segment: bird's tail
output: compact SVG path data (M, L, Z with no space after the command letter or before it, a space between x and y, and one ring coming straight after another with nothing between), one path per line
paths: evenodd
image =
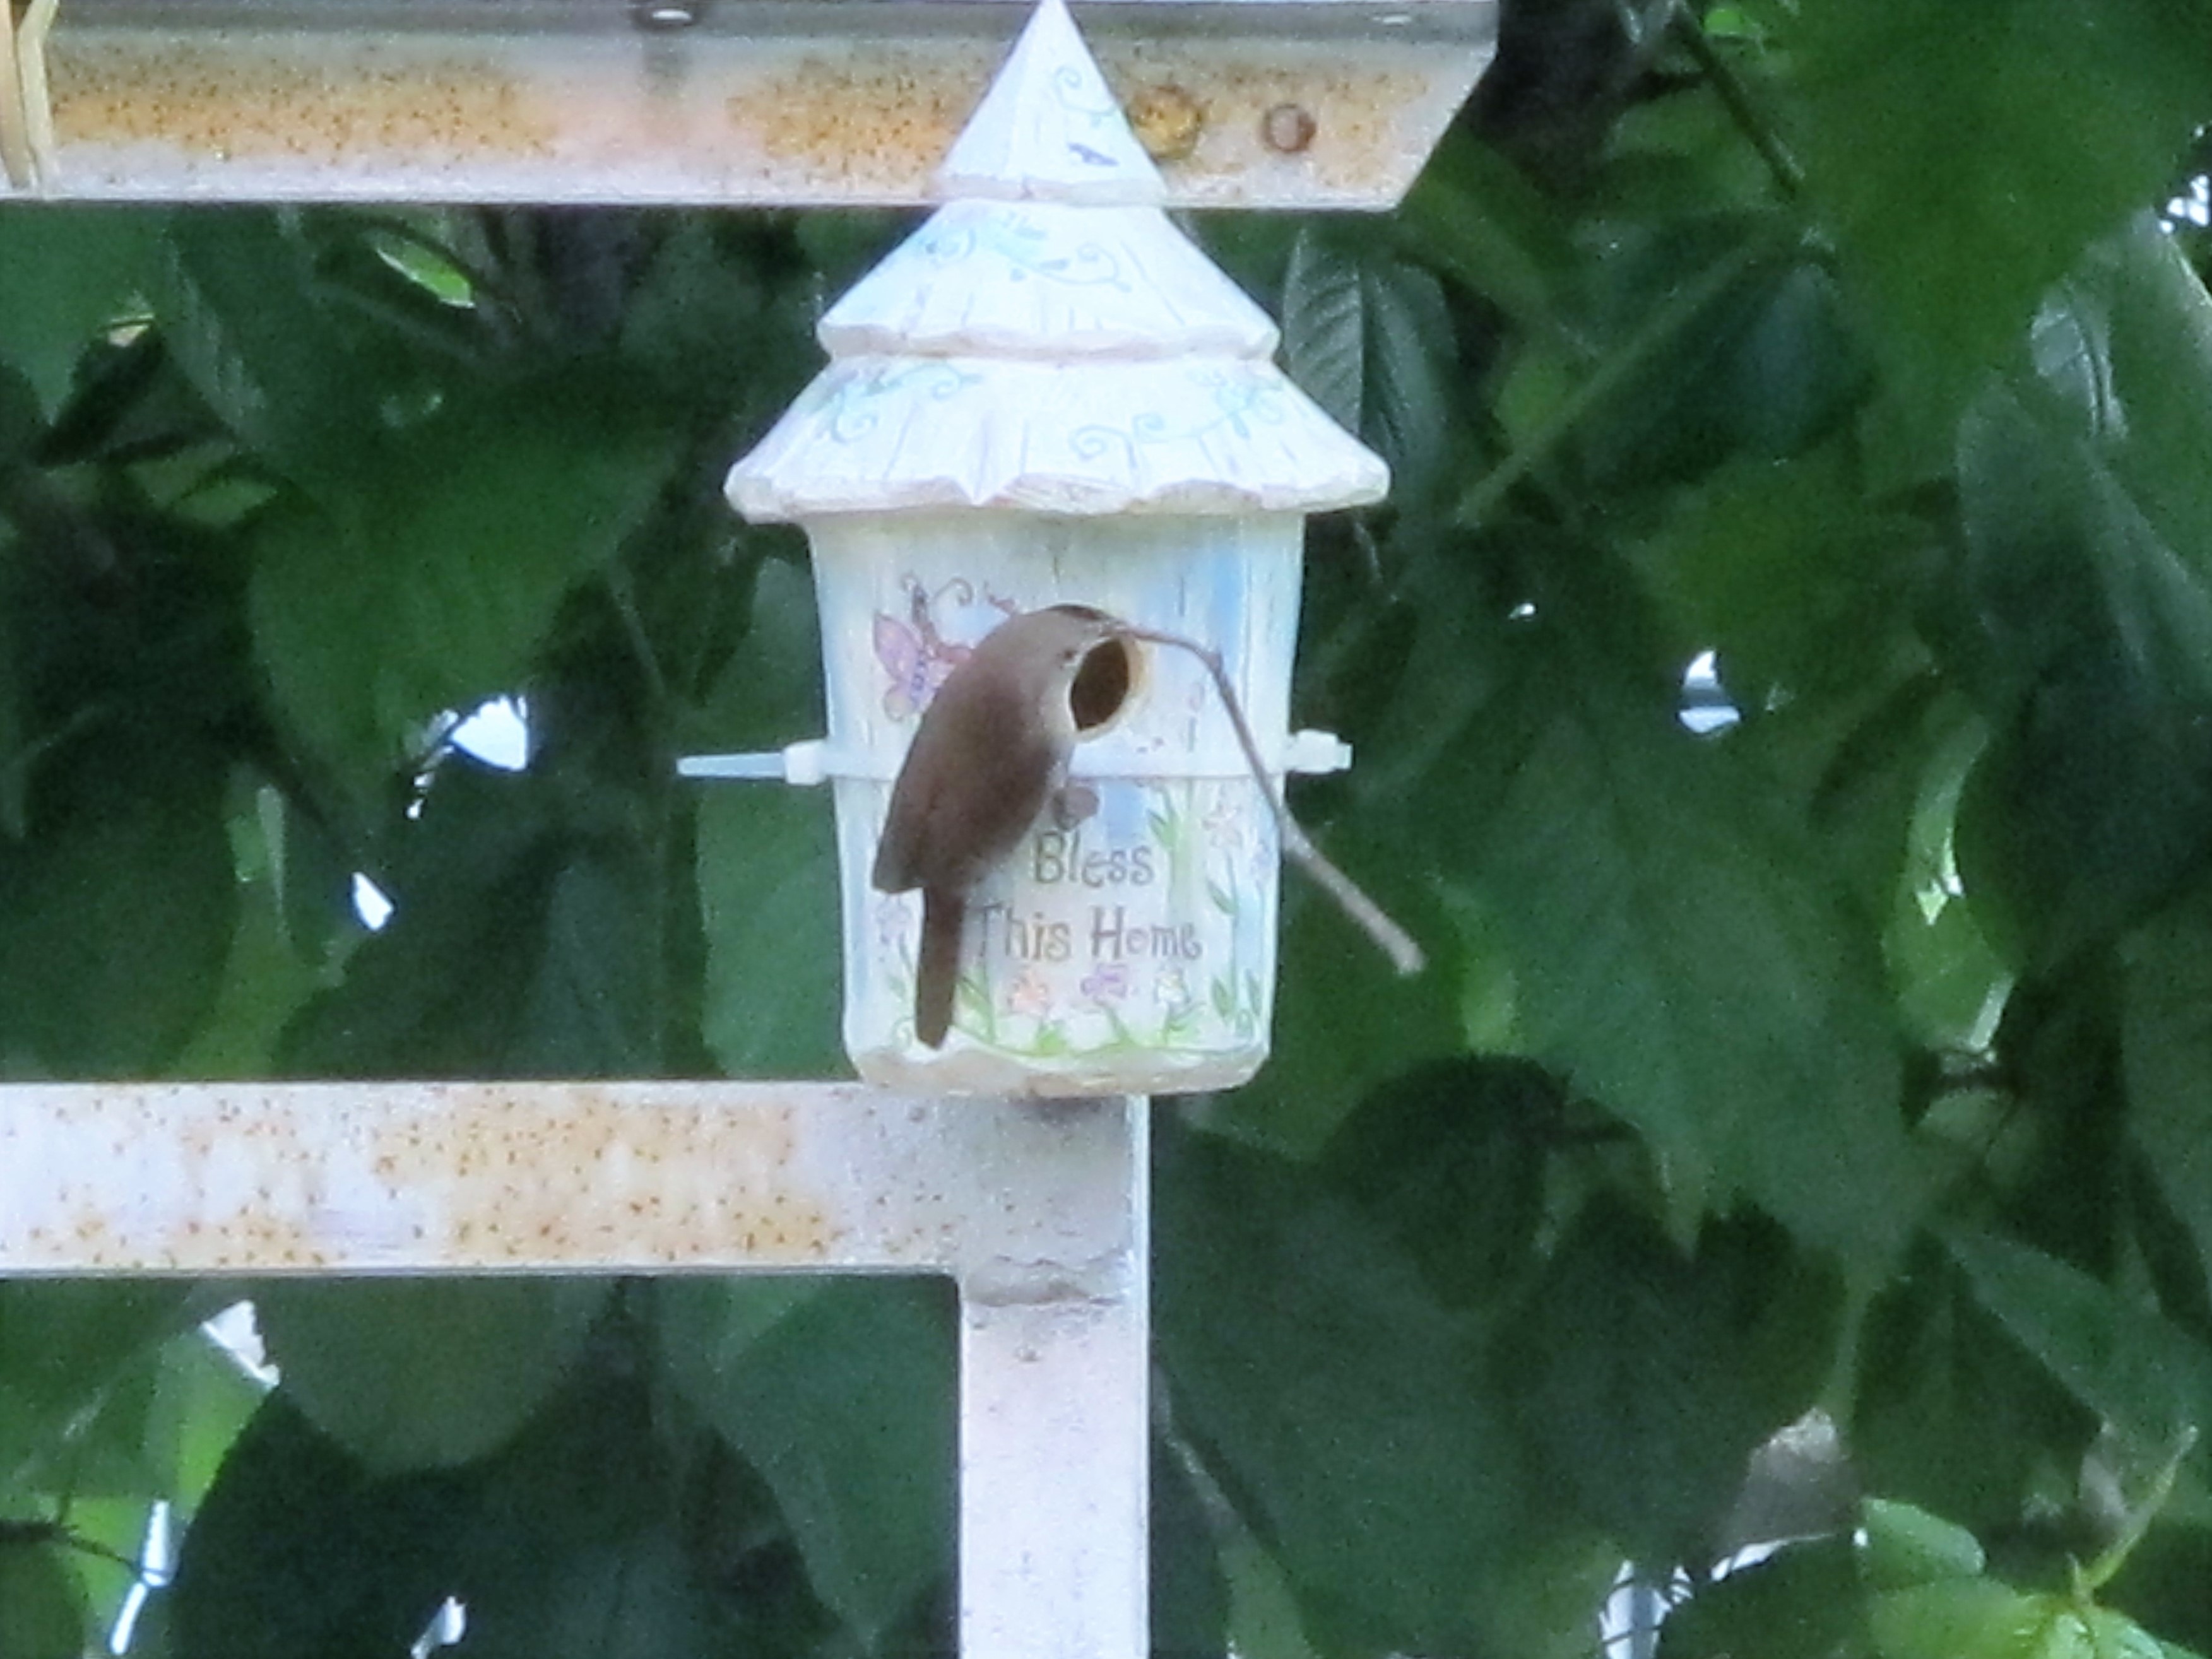
M922 927L917 960L915 1021L918 1040L933 1049L942 1046L951 1024L965 908L964 896L933 887L924 889Z

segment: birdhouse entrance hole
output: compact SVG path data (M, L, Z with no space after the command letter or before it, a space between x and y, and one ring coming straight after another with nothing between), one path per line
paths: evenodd
M1111 638L1093 647L1083 659L1070 689L1069 703L1079 740L1096 737L1111 726L1129 702L1139 682L1142 658L1134 641Z

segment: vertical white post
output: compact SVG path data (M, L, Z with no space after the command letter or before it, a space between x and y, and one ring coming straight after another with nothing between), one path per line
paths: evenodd
M1121 1245L1074 1266L1064 1259L1003 1260L974 1267L962 1277L960 1551L960 1650L963 1659L1142 1659L1148 1651L1149 1120L1142 1098L1059 1103L1045 1106L1089 1145L1099 1177L1113 1180L1126 1228Z

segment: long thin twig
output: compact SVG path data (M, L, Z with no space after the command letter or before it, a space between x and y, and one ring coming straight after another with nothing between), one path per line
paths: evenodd
M1205 665L1222 700L1254 780L1276 822L1284 852L1306 871L1393 962L1400 974L1412 975L1425 966L1425 954L1413 939L1314 845L1294 818L1267 768L1218 650L1182 635L1122 623L1120 629L1131 638L1184 650Z
M1759 110L1743 82L1694 15L1682 9L1673 19L1673 30L1737 126L1760 156L1784 194L1794 198L1802 193L1804 183L1802 168L1785 147L1772 125Z

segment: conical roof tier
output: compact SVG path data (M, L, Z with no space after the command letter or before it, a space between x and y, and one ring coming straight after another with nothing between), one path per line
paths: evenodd
M728 479L732 503L754 520L933 507L1000 507L1055 513L1315 511L1372 501L1387 491L1388 469L1286 380L1271 361L1279 337L1272 321L1166 217L1159 180L1060 0L1043 0L939 173L948 203L829 311L817 333L833 362Z
M817 333L831 356L989 356L1045 361L1095 357L1136 359L1190 355L1267 359L1279 341L1274 322L1156 208L1103 208L970 200L949 204L832 307Z
M1127 124L1118 103L1061 0L1042 0L938 172L939 192L947 198L1042 200L1092 205L1158 205L1165 199L1164 182Z

